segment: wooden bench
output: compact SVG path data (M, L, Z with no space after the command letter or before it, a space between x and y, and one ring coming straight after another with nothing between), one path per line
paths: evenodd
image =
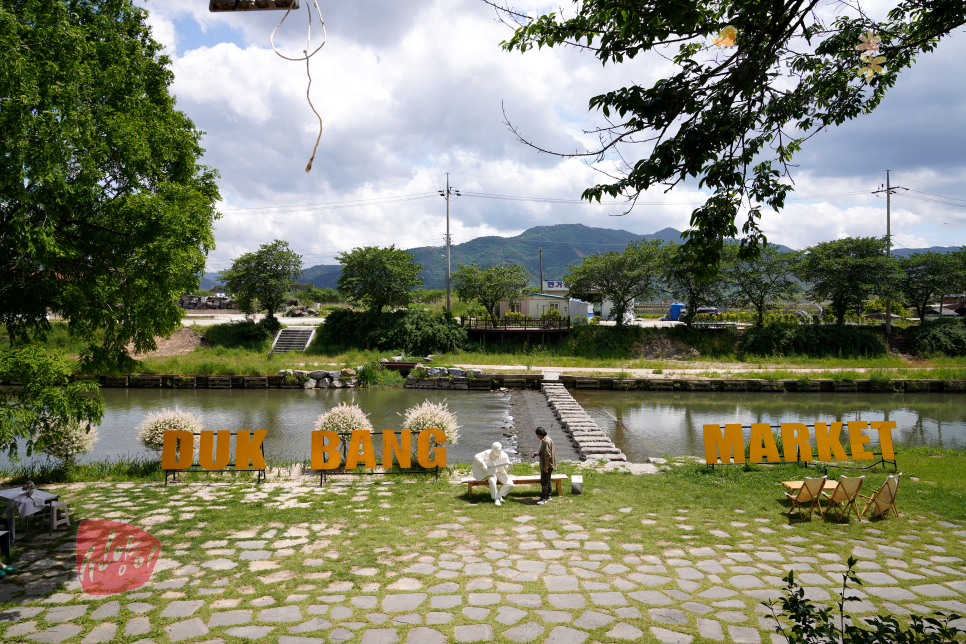
M540 475L523 475L519 476L509 476L514 485L540 484ZM489 487L489 480L477 480L473 478L462 478L460 482L468 484L468 496L472 496L473 487L478 486ZM566 480L569 476L561 474L551 474L551 483L555 485L558 496L562 495L562 481Z

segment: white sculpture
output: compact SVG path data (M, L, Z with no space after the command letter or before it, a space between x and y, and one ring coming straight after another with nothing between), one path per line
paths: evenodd
M501 501L507 496L514 486L508 474L511 464L509 457L503 450L501 443L497 442L492 445L490 450L483 451L475 455L472 465L472 474L476 480L488 480L491 496L497 506L502 505ZM497 483L504 484L498 492Z

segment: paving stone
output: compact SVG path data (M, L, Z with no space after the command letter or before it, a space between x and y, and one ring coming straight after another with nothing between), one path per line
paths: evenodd
M558 576L554 575L545 575L543 580L548 590L553 591L575 591L579 589L578 585L578 581L576 577L568 575L562 575Z
M441 596L435 596L431 598L430 603L432 608L444 609L451 608L461 605L463 601L462 595L443 595Z
M495 604L501 602L501 595L498 593L470 593L468 597L468 603L472 605L482 606Z
M530 642L538 637L545 631L545 627L536 622L529 622L519 626L503 631L502 636L510 639L516 642Z
M487 624L460 625L454 628L454 640L458 642L466 642L489 641L493 639L494 635L492 627Z
M215 613L210 617L208 625L210 627L232 626L247 623L252 621L252 610L235 610Z
M737 588L752 588L761 587L767 585L760 579L751 575L735 575L728 579L728 582Z
M950 589L938 584L926 584L924 585L912 586L910 589L914 592L929 597L957 596L959 594Z
M351 598L351 603L358 608L367 609L373 609L377 607L378 598L371 596L359 596Z
M618 624L605 634L611 638L627 640L639 640L643 635L643 631L634 626L623 622Z
M208 568L214 570L229 570L237 567L238 563L228 559L221 558L213 560L201 564L202 567Z
M128 610L137 614L141 614L152 610L156 607L151 604L143 602L133 602L125 606Z
M723 599L735 596L737 592L733 590L718 586L715 586L704 591L698 594L699 597L706 599Z
M716 614L715 617L721 620L729 622L738 623L746 621L748 617L745 613L738 611L723 611Z
M418 612L405 615L398 616L392 619L394 625L413 625L422 623L422 616Z
M15 608L10 608L0 612L0 622L9 621L17 621L38 616L45 609L40 607L17 607Z
M404 577L402 577L387 586L387 590L415 590L422 587L422 582L416 579Z
M189 600L185 601L171 601L161 614L161 618L183 618L191 615L205 604L204 600Z
M894 587L866 587L864 590L873 596L888 600L893 600L904 601L917 599L917 596L911 592L902 588Z
M355 637L354 633L344 628L337 628L330 633L329 638L332 642L340 643L346 641Z
M429 612L427 614L426 623L430 625L446 624L453 620L453 615L446 612Z
M733 642L737 644L761 644L760 632L755 628L731 625L728 625L728 633Z
M509 606L502 606L497 609L496 621L505 625L513 625L522 619L527 616L528 612Z
M614 617L594 611L587 611L574 621L574 625L580 628L593 629L607 625L615 619Z
M831 596L827 590L817 587L803 587L804 594L804 598L810 601L827 601L831 600Z
M72 624L60 624L51 628L29 635L28 638L34 641L49 643L58 643L66 639L74 637L84 630L82 627Z
M489 609L478 607L465 607L462 611L463 614L473 620L480 621L487 619L491 610Z
M561 609L582 609L585 605L585 597L580 594L570 594L558 593L556 594L548 594L547 599L550 604L556 608Z
M126 623L125 630L125 636L131 636L142 635L148 633L151 629L150 620L146 617L136 617L131 619Z
M69 621L82 616L87 612L89 606L83 605L74 605L72 606L62 606L49 609L44 617L45 621L57 623Z
M278 639L278 644L325 644L324 639L322 638L299 637L282 635ZM206 644L221 644L221 640L216 640Z
M490 589L493 585L492 579L488 577L481 577L470 580L466 585L466 591L485 590Z
M536 610L535 612L546 622L551 623L567 623L572 621L572 614L567 611Z
M724 635L720 624L718 621L704 618L698 618L697 623L700 635L704 638L719 641L724 640Z
M407 644L446 644L446 637L441 633L433 629L425 627L417 627L410 631L406 640Z
M178 641L189 638L195 638L203 636L209 633L209 629L205 624L201 618L194 618L165 626L165 630L172 641Z
M824 576L816 573L805 572L795 576L801 584L822 585L837 585L837 583L830 580ZM880 573L859 573L860 577L862 575L882 574Z
M627 596L640 602L646 604L662 606L663 605L673 604L674 601L664 594L658 591L635 591L627 594Z
M399 641L399 637L396 629L387 628L385 629L368 629L363 635L361 640L362 644L392 644Z
M250 550L242 552L238 557L242 560L247 560L251 561L260 560L267 560L271 558L273 554L273 551L263 550Z
M665 623L676 624L688 624L688 617L682 610L669 608L658 608L656 609L650 609L649 614L653 620Z
M650 630L658 640L665 644L689 644L693 640L693 636L675 631L670 630L654 626L651 626Z
M264 638L273 631L275 627L269 626L240 626L238 627L230 628L225 631L228 635L245 639L254 640L258 640ZM346 641L344 640L335 640L335 631L329 636L335 641ZM355 635L349 631L345 631L351 638Z
M112 623L101 623L96 626L81 640L81 644L103 644L114 640L117 629L117 625Z
M383 609L389 612L413 612L427 597L427 593L411 593L409 594L403 594L387 595L383 600Z
M591 601L600 606L622 606L627 605L627 601L623 593L617 592L599 592L597 593L590 593Z
M572 628L561 626L556 626L550 633L544 644L580 644L586 640L588 636L587 633Z
M878 572L859 572L855 574L866 583L871 584L897 584L898 582L896 579L887 574Z

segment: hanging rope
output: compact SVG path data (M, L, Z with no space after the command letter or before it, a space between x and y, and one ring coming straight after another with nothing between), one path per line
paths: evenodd
M306 64L306 70L308 81L306 96L309 105L319 122L319 131L311 157L305 169L306 173L311 170L323 128L321 117L314 107L310 97L312 79L309 67L309 59L313 56L325 45L326 37L325 24L318 5L317 0L313 0L323 32L323 41L317 48L310 53L311 45L311 31L312 23L311 8L306 4L309 20L307 38L307 45L303 52L304 56L295 58L287 56L278 51L274 44L274 35L292 10L288 9L271 34L270 41L274 52L283 59L295 62L304 60Z

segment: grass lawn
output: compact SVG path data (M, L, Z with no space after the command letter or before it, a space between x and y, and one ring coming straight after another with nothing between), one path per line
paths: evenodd
M814 515L811 521L789 521L778 482L815 473L798 465L706 468L683 460L658 474L637 476L566 463L561 472L584 474L583 496L565 495L542 507L535 505L538 487L520 487L500 509L478 488L471 500L456 479L437 482L414 477L350 477L319 488L318 479L271 472L268 483L228 485L217 478L164 487L158 474L125 482L80 482L49 487L71 504L73 526L50 540L37 531L15 545L13 563L21 570L0 582L0 640L27 643L39 631L58 627L66 642L81 642L96 627L111 641L172 641L170 634L193 633L183 641L278 641L283 634L340 641L444 642L476 632L493 633L493 641L545 641L617 641L668 642L677 634L694 636L717 629L733 640L745 637L771 643L770 615L759 602L777 595L789 566L819 600L833 602L849 554L859 557L858 573L868 579L850 608L861 617L963 606L966 584L966 454L914 448L901 454L900 518L837 524ZM72 537L81 518L109 518L143 526L161 540L163 551L151 585L123 596L117 615L109 604L119 598L81 595L69 572L75 567ZM885 472L867 472L866 493L883 483Z

